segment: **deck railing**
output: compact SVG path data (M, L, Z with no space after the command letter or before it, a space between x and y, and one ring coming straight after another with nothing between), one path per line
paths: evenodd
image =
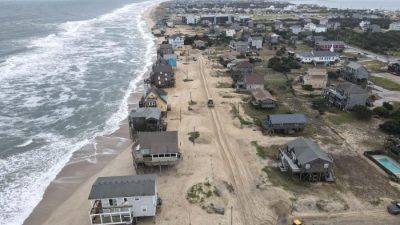
M91 224L125 224L132 223L134 217L131 208L131 206L118 206L114 207L109 207L101 208L100 213L98 209L92 208L89 212L89 213Z

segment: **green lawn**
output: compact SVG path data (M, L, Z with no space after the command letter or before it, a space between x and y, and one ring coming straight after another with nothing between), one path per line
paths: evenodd
M386 64L380 61L376 60L373 60L369 61L359 62L363 65L371 72L385 72L386 70Z
M335 125L339 125L347 123L351 123L352 121L356 120L356 119L352 113L348 112L338 112L337 114L327 115L325 118L326 120Z
M400 57L400 51L387 51L386 54L390 56L399 57Z
M377 77L371 76L369 79L375 84L384 88L388 90L396 91L400 91L400 84L396 82L386 78L382 77Z
M301 52L308 52L312 50L313 49L309 46L305 44L297 44L296 47L296 51Z

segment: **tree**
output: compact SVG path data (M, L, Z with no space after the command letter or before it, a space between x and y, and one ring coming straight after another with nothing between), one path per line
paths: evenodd
M318 110L318 111L321 115L325 113L324 112L328 109L328 106L325 98L320 97L315 99L312 102L312 108L316 110Z
M339 78L339 74L337 72L333 71L328 71L327 75L328 73L328 78L333 80L337 80Z
M286 48L285 47L281 47L276 53L277 56L281 56L285 54L286 52Z
M371 118L373 113L372 112L368 107L361 105L357 105L352 108L352 112L356 117L357 119L364 120L369 120Z
M385 132L389 134L399 135L400 133L400 120L388 120L390 121L385 121L384 123L379 125L379 128Z
M379 116L383 118L388 118L390 115L390 111L384 107L377 107L373 109L373 112L374 114Z
M391 103L387 102L383 102L383 107L387 109L387 110L391 110L390 111L394 109L393 105Z

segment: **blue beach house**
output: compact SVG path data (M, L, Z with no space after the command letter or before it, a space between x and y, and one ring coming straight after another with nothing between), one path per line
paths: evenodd
M174 68L178 67L177 66L177 56L174 54L165 54L163 58L166 60L167 64Z

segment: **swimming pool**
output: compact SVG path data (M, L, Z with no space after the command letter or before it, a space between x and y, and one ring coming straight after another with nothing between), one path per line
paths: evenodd
M372 157L379 163L384 167L399 177L400 177L400 164L395 161L389 157L385 155L373 155Z

